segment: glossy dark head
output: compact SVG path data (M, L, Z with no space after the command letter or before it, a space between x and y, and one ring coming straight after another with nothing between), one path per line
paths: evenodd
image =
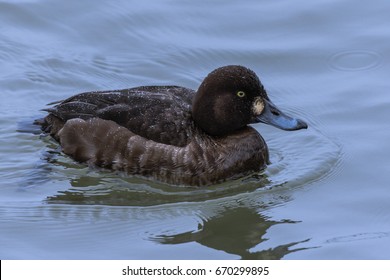
M209 135L218 136L226 135L251 123L263 122L285 130L294 130L307 128L306 123L298 119L292 118L283 113L270 101L264 88L256 74L251 70L242 66L231 65L219 68L211 72L204 80L200 86L193 102L192 112L195 123Z

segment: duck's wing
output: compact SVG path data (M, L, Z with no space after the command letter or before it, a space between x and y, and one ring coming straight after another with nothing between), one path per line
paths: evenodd
M69 119L80 118L85 120L95 117L113 121L135 133L148 139L161 143L179 146L184 146L190 141L193 124L191 117L191 105L193 96L195 92L190 89L173 86L147 86L122 90L112 91L86 92L71 97L58 103L53 107L45 110L50 113L46 120L50 122L50 115L53 115L64 123Z

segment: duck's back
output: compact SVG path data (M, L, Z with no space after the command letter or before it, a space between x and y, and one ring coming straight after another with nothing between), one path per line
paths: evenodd
M50 113L45 119L43 125L43 129L56 137L58 132L68 120L76 118L87 120L93 118L99 118L107 120L111 120L126 128L135 134L160 143L177 146L185 146L191 139L194 126L191 116L191 111L192 101L195 91L186 88L174 86L144 86L125 90L107 91L89 92L78 94L67 99L50 105L56 105L46 111Z

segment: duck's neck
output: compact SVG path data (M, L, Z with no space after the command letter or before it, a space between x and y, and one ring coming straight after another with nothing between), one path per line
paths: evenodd
M208 96L198 92L195 97L192 104L192 116L195 123L199 128L207 134L213 136L223 136L228 135L246 126L247 121L240 118L233 117L234 114L225 108L233 107L234 105L230 99L223 96L211 98L207 98Z

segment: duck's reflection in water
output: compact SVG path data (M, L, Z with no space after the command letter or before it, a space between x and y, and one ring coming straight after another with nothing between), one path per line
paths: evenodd
M264 259L268 260L281 259L286 255L299 250L309 249L304 247L297 248L297 245L309 240L304 240L285 244L269 249L258 251L252 250L254 247L267 240L264 236L270 227L277 224L288 223L295 223L297 222L287 220L281 221L271 221L259 214L255 210L242 207L230 209L223 213L208 220L202 219L203 224L199 224L198 231L191 231L173 235L159 235L151 239L162 244L179 244L191 242L197 242L212 249L222 250L230 254L238 255L242 259ZM295 249L291 249L294 245Z

